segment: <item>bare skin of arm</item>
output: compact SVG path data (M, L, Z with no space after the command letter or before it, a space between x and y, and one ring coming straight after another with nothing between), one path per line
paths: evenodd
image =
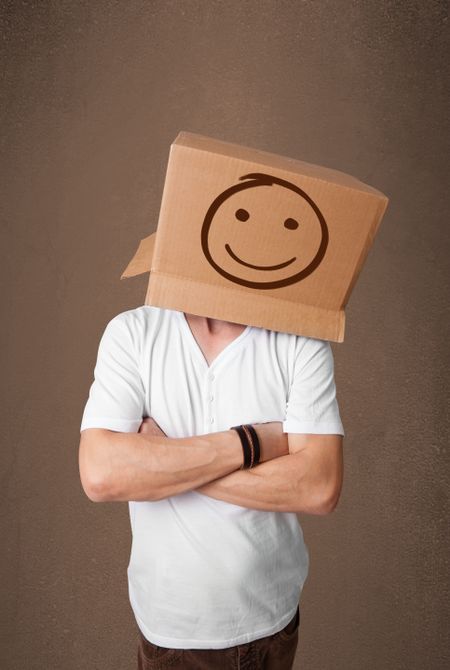
M343 476L343 439L340 435L291 434L287 436L289 453L261 464L249 470L239 470L221 477L197 488L198 492L213 498L245 507L268 511L291 512L315 514L327 514L335 509L341 492ZM145 418L139 431L165 435L151 418ZM279 427L279 438L282 436L280 422Z
M167 438L155 422L146 420L143 424L139 433L123 433L97 428L90 428L82 431L80 440L79 459L80 478L86 495L95 502L112 501L155 501L197 488L239 470L243 461L243 452L239 437L234 430L184 438ZM280 423L254 424L261 442L261 461L265 462L288 454L287 436L282 434Z
M343 460L342 455L342 436L336 435L290 434L289 440L292 450L290 454L259 465L249 470L235 472L200 487L196 490L211 497L235 504L259 510L316 514L328 514L334 510L339 499L342 483Z

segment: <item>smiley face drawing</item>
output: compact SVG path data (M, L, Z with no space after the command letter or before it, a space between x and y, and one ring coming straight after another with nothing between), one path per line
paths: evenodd
M308 194L291 182L263 173L252 173L240 177L240 182L223 191L211 204L204 219L201 232L201 243L203 252L208 262L220 275L233 282L250 288L265 289L279 288L296 283L311 274L323 260L329 240L328 227L320 210Z

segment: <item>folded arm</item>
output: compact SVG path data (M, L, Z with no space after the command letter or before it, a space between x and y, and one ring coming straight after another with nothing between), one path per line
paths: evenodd
M138 433L125 433L99 428L88 428L81 432L79 452L79 465L81 481L86 494L92 501L155 501L195 489L240 469L243 462L242 447L237 433L233 430L183 438L167 438L154 422L145 419ZM278 422L255 425L261 442L261 461L265 462L288 453L287 437L283 436Z
M302 512L312 514L327 514L334 510L337 504L342 486L343 464L342 435L289 434L290 454L259 465L252 469L232 473L198 488L198 492L214 498L245 507L263 510L285 512Z
M300 434L292 433L287 435L282 432L282 423L270 424L273 452L279 456L270 459L249 470L238 470L218 478L196 488L198 492L213 498L245 507L268 511L301 512L313 514L325 514L333 511L337 504L341 492L343 475L343 439L341 435L316 434ZM165 436L163 432L151 418L145 418L140 428L143 433ZM267 429L265 424L257 428L260 434Z

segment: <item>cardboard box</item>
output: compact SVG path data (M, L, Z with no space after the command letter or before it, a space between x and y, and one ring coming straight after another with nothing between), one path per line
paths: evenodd
M389 201L383 193L342 172L192 133L180 132L171 146L157 232L143 239L121 278L129 277L150 271L150 278L144 304L157 306L258 327L339 342L344 340L345 308Z

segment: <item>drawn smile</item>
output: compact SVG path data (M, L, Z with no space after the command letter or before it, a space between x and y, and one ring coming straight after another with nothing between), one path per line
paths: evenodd
M255 265L244 261L239 258L232 250L228 243L226 243L225 248L228 253L234 260L243 265L247 267L259 270L264 270L268 271L281 269L286 267L295 261L297 257L294 257L289 260L276 265L266 266Z

